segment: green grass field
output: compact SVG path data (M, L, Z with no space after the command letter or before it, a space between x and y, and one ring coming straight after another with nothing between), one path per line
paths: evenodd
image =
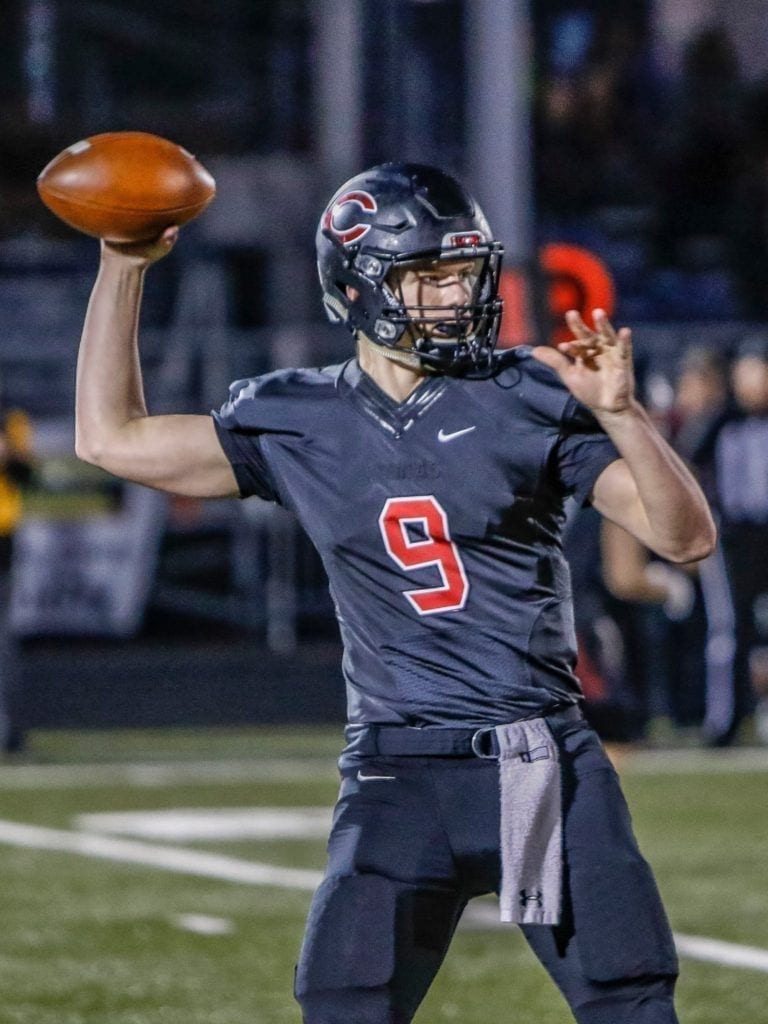
M336 795L335 757L340 743L339 730L251 730L36 733L23 761L0 766L0 1024L276 1024L300 1021L291 993L292 975L313 879L323 866L324 842L317 830L311 835L240 834L237 829L192 836L172 830L160 837L126 831L80 852L64 847L89 842L81 815L171 811L330 807ZM768 751L631 755L621 773L643 849L655 868L676 932L768 951L768 876L766 872ZM417 1018L418 1024L510 1022L516 1024L562 1024L572 1018L515 929L495 927L490 902L485 914L474 914L458 933L445 965ZM679 989L679 1012L683 1024L764 1024L768 1017L768 966L732 966L685 957ZM227 871L252 870L253 862L306 873L277 872L271 883L227 879ZM163 865L142 862L145 850L168 854ZM183 871L177 862L186 850L193 854ZM8 823L35 827L17 834ZM138 820L167 822L167 814Z

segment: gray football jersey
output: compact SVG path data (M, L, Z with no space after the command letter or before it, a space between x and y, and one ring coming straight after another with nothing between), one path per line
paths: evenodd
M353 360L329 368L279 371L232 384L229 400L214 414L221 443L231 462L243 496L256 494L292 509L319 552L328 575L342 638L350 723L376 722L426 726L502 723L579 700L581 691L574 670L576 651L569 571L560 545L566 498L586 501L600 472L619 455L590 412L574 400L553 372L533 358L525 347L503 353L493 376L477 379L439 375L426 378L404 402L392 401Z

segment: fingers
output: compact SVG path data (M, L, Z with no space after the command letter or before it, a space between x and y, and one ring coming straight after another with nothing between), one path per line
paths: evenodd
M579 311L575 310L570 310L565 313L565 318L567 325L576 338L585 339L593 336L593 332L584 322Z
M558 344L560 350L574 357L582 352L594 355L608 347L617 346L622 355L628 354L631 346L631 330L623 326L617 332L612 325L604 309L597 308L592 311L594 330L587 327L578 310L570 310L565 314L566 323L575 336L575 340Z
M106 239L101 240L102 255L107 256L116 254L130 259L135 263L144 264L152 263L167 255L176 243L179 232L178 226L172 226L167 228L156 238L134 242L112 242Z
M615 343L617 335L604 310L598 308L593 310L593 321L595 324L595 329L597 333L611 342Z
M616 334L604 310L596 307L592 312L593 321L595 325L594 330L588 327L577 310L570 310L565 314L566 323L578 340L589 340L599 336L610 342L615 340Z
M595 356L604 350L605 346L598 336L593 336L590 338L578 339L570 341L560 342L557 346L558 351L573 359L589 356Z

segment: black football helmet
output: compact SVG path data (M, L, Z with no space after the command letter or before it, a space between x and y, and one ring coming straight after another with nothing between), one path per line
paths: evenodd
M355 335L359 332L382 347L415 353L421 363L436 370L461 373L491 368L503 305L498 295L499 275L503 246L492 237L484 215L475 201L454 178L435 168L421 164L389 163L372 168L348 180L334 195L321 217L316 236L318 267L326 312L331 322L344 323ZM404 302L392 270L431 260L475 260L477 269L471 274L472 296L464 305L408 307ZM411 336L406 346L399 343L407 330ZM347 285L357 291L354 299L347 294Z

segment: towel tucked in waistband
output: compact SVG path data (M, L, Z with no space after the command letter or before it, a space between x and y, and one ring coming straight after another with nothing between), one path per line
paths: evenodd
M557 745L544 719L538 718L495 726L499 749L502 881L500 895L501 922L554 925L560 921L562 884L562 818L560 765Z

